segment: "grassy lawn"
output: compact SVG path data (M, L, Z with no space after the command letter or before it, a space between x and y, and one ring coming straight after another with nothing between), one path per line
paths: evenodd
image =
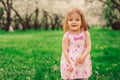
M63 31L54 31L48 30L50 31L36 30L29 30L25 32L21 31L15 31L11 33L10 32L0 31L0 80L60 80L60 70L59 65L60 67L61 47L61 41L63 33ZM91 28L90 31L91 35L92 45L91 55L93 67L93 73L91 77L90 76L90 80L119 80L120 78L120 31L116 31L108 29L96 28Z

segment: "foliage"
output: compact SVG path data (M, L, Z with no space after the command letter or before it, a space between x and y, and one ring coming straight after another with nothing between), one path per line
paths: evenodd
M107 24L108 25L112 27L112 29L116 29L114 30L120 29L120 25L119 27L120 23L120 1L116 0L105 0L107 1L99 0L101 1L107 5L107 6L104 10L104 16L106 20Z

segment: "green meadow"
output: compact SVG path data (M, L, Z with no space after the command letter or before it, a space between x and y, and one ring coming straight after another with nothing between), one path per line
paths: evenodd
M13 32L6 32L2 30L0 32L0 80L61 80L60 77L60 67L61 47L61 40L64 33L62 30L56 31L58 30L53 31L49 30L48 31L40 30L28 30L24 32L24 31L17 30ZM120 31L117 31L106 28L105 29L98 27L92 27L94 28L90 28L89 31L91 35L92 47L91 52L91 56L93 69L93 73L89 80L119 80L120 78Z

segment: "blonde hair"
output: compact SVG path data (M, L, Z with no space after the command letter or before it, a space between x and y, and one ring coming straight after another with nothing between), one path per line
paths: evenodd
M63 26L63 30L66 32L67 31L69 31L68 20L68 19L73 12L75 12L79 14L82 22L81 21L81 25L80 30L84 30L84 31L88 30L88 26L86 21L85 18L85 17L81 9L75 8L74 8L70 10L67 14L65 18Z

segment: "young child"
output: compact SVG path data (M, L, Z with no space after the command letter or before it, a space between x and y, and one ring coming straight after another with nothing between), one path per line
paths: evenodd
M60 68L61 72L61 76L62 80L88 80L88 79L92 73L92 67L90 55L91 45L90 33L88 31L88 26L86 22L85 18L82 11L81 10L77 8L73 8L73 9L69 11L65 19L65 22L63 28L65 32L65 33L62 40L62 52Z

